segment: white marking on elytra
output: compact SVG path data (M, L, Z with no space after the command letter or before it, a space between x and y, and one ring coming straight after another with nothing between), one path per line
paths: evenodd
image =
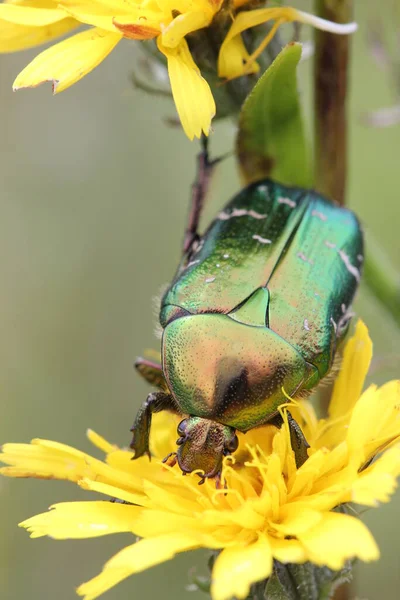
M255 234L251 237L255 240L261 243L262 244L271 244L272 242L272 240L265 238L257 234Z
M360 272L358 268L351 264L349 256L342 250L338 249L335 244L326 240L324 243L327 247L333 249L337 249L339 256L345 265L349 273L351 273L355 278L358 283L360 280ZM360 261L360 259L361 255L358 255L357 257Z
M304 319L303 327L306 331L310 331L310 329L308 319Z
M330 321L332 324L334 328L335 334L337 331L337 324L331 316Z
M297 257L301 259L303 261L311 265L315 264L313 260L306 257L302 252L298 252L297 255Z
M357 258L359 261L359 262L363 262L364 258L363 255L359 254L358 253Z
M234 217L238 217L249 216L255 219L265 219L268 215L259 213L251 209L250 210L244 209L233 208L232 212L228 213L224 211L218 214L218 220L228 220Z
M349 256L342 250L339 250L338 253L340 257L345 265L349 273L351 273L355 278L358 283L360 280L360 272L355 266L351 264Z
M288 206L291 208L295 208L297 206L296 202L289 198L283 197L278 197L278 203L287 205Z
M200 261L201 260L197 259L195 260L194 260L190 262L186 265L186 268L188 268L195 265L196 263L197 265Z
M343 303L342 302L341 307L342 313L345 314L347 309L345 304Z
M314 295L315 297L320 298L320 294L315 292Z
M206 283L211 283L215 281L216 277L210 277L206 279L205 282Z
M310 215L318 218L322 221L327 221L328 217L323 213L319 211L315 210L313 210Z
M258 188L259 191L268 195L269 195L268 187L265 185L260 185Z
M228 259L230 255L226 253L226 254L223 255L224 260L225 259Z

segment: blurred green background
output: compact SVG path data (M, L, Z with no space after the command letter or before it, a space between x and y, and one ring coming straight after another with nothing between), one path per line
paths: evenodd
M15 94L10 89L15 76L37 51L0 57L0 274L2 291L0 308L1 402L0 441L27 441L34 437L52 438L91 452L84 432L89 426L113 442L124 444L130 440L129 430L138 406L149 391L132 370L133 360L144 348L157 347L153 298L173 274L179 257L197 146L189 142L179 128L168 126L165 120L176 115L170 101L146 95L132 88L128 77L138 59L137 43L121 43L96 71L69 90L53 98L48 85ZM377 239L399 271L400 267L399 236L400 126L376 130L362 124L363 113L393 103L392 82L374 64L366 48L367 23L382 19L389 35L394 35L392 0L358 2L356 16L361 26L354 40L354 57L351 76L349 205L358 212L368 235ZM131 539L123 535L84 541L57 542L46 538L33 540L15 524L56 502L87 497L79 489L68 483L1 479L0 484L1 527L0 548L0 598L6 600L74 600L76 586L97 573L108 558ZM400 497L399 493L390 504L364 515L383 552L380 562L357 568L354 597L372 600L395 600L399 599ZM206 570L203 552L183 556L128 580L104 596L109 600L202 597L200 592L185 592L189 569L197 564L200 573ZM363 286L354 308L368 325L375 345L374 381L381 382L400 375L400 330ZM233 158L228 158L220 165L213 184L208 216L213 214L239 187ZM235 127L228 121L216 124L211 142L213 155L231 151ZM311 111L310 60L300 65L300 87L309 123ZM303 8L310 8L309 2L297 2Z

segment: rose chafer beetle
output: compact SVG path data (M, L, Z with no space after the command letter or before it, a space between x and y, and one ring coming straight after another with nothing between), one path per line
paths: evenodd
M245 432L268 423L283 425L278 408L290 397L306 395L330 372L347 331L351 313L350 306L359 283L363 258L363 238L358 220L351 211L336 205L313 191L287 187L266 179L251 185L235 196L219 214L201 238L196 232L201 205L195 191L183 258L174 279L162 298L160 316L162 329L162 366L140 358L135 365L146 380L159 388L159 392L151 393L139 411L132 429L134 459L149 453L149 437L152 413L166 410L185 416L178 427L177 453L173 453L183 473L200 470L204 473L202 479L219 476L223 456L235 451L239 443L235 431ZM307 444L299 427L288 413L291 441L298 467L307 459Z

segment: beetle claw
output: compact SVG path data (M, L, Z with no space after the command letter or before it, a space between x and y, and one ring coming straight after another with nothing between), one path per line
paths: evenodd
M227 489L227 484L225 480L222 484L222 473L220 470L215 477L215 485L217 490L222 489Z
M166 456L161 462L171 467L174 467L177 462L177 454L176 452L172 452Z

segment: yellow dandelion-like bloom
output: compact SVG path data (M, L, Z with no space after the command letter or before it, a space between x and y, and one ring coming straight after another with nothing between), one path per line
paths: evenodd
M209 133L211 121L216 111L211 89L193 60L186 37L211 25L215 16L222 11L232 24L221 46L218 65L219 75L227 79L258 71L258 66L255 60L268 43L281 23L299 21L336 33L343 34L352 33L356 27L354 23L339 25L291 8L263 8L255 10L240 12L249 0L231 0L231 5L227 7L223 0L7 0L0 4L0 52L12 52L32 47L55 39L74 30L81 24L93 26L60 42L41 53L19 74L14 83L14 89L33 87L48 81L52 82L54 94L64 90L79 80L101 63L122 38L138 40L156 39L159 51L166 57L173 96L183 128L190 139ZM241 36L243 31L273 19L274 24L269 34L252 56L247 52Z
M365 561L378 559L379 552L371 533L357 517L331 510L348 501L371 507L387 501L397 485L395 479L400 472L400 447L393 444L400 437L400 381L392 381L379 388L373 385L361 394L373 348L366 328L360 321L355 334L346 346L342 370L336 382L327 420L318 420L309 401L290 407L310 443L309 458L300 468L296 469L287 422L280 431L271 426L265 426L240 436L240 446L234 456L225 458L223 474L227 489L216 489L215 481L208 480L200 487L195 473L183 477L178 467L165 466L161 461L175 445L177 418L163 414L155 415L152 431L152 462L145 457L132 461L130 452L112 445L90 430L89 439L107 455L104 462L63 444L44 440L33 440L31 444L5 444L1 460L11 466L2 468L2 474L14 477L58 478L73 481L83 488L106 495L107 501L68 502L54 505L49 511L20 523L35 537L47 535L57 539L95 537L118 532L129 532L143 539L124 548L107 563L99 575L79 587L78 594L92 600L128 576L170 559L177 553L201 547L220 550L212 571L211 593L213 600L244 599L253 583L265 579L271 574L273 559L286 563L302 563L306 561L340 570L348 558L357 557ZM107 500L113 496L127 503L114 503Z

